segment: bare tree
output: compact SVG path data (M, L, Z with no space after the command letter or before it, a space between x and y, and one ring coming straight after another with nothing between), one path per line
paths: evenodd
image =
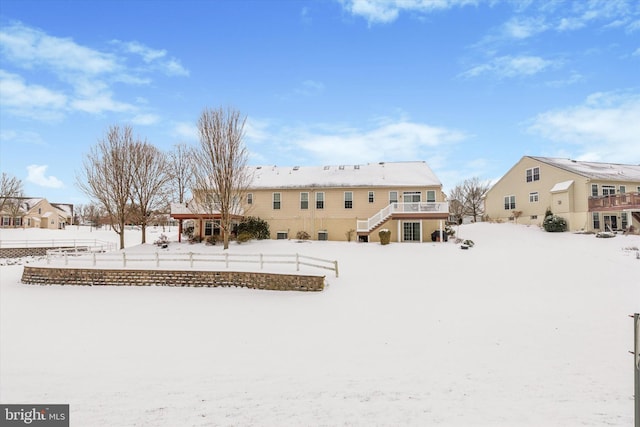
M181 204L186 202L189 192L193 185L193 175L191 159L191 151L185 144L179 143L174 146L173 150L169 153L168 162L168 167L171 178L170 182L171 200ZM179 218L179 232L182 232L182 226L183 220Z
M131 147L132 177L131 199L137 222L141 227L142 234L141 243L146 243L146 227L156 219L152 215L155 211L166 208L168 201L166 186L171 176L168 169L168 163L164 154L154 146L146 142L135 141Z
M23 188L22 181L15 177L11 176L4 172L2 172L0 183L0 212L4 211L7 203L12 201L15 199L23 196Z
M248 174L247 166L248 152L243 144L244 128L246 117L241 117L239 112L231 108L225 109L206 109L202 112L198 122L200 144L193 154L194 168L194 193L200 205L210 214L219 212L221 217L220 223L224 236L224 249L228 249L229 241L229 235L232 231L232 218L242 214L241 202L245 194L251 178Z
M491 186L488 182L482 182L476 177L464 180L462 187L465 198L465 206L466 214L472 216L474 221L477 221L477 217L484 214L484 196Z
M78 187L88 196L99 203L105 210L114 231L120 236L120 249L124 249L124 233L131 196L132 180L132 169L130 151L133 144L133 132L130 126L120 127L116 125L109 128L105 139L100 140L91 150L84 160L81 174L76 179Z
M477 221L477 217L483 215L484 211L484 196L490 187L489 182L482 182L476 177L467 179L461 184L458 184L451 192L449 196L451 200L450 205L450 210L453 215L460 220L465 216L472 216L474 221Z
M464 202L465 198L462 189L462 185L458 185L449 193L449 212L455 219L458 224L461 224L463 219L465 215L465 207Z

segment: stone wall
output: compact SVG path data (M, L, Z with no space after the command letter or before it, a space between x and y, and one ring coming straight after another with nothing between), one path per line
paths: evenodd
M177 286L208 287L231 286L255 289L295 291L322 291L324 287L324 276L295 275L253 272L156 270L92 269L57 268L25 266L22 277L22 283L40 285L77 285L100 286Z

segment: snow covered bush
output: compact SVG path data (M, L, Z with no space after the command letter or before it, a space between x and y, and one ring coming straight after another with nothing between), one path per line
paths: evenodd
M551 214L551 215L546 216L543 222L543 228L548 232L563 232L567 230L567 223L565 219L556 215Z
M386 245L390 243L391 234L390 230L386 229L381 229L378 234L380 239L380 243L383 245Z

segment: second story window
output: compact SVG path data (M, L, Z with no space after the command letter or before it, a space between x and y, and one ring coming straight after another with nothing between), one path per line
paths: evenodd
M306 210L309 206L309 193L307 192L301 192L300 195L300 209Z
M349 191L345 191L347 192L344 192L344 205L345 209L352 209L353 205L353 192Z
M275 210L279 210L281 207L281 193L273 193L273 209Z
M436 200L436 192L433 190L428 190L426 193L426 197L427 197L426 201L429 202L435 202Z
M247 196L247 204L251 205L252 203L253 205L253 195L252 193L248 193Z
M396 191L390 191L389 194L389 202L390 204L399 202L398 201L398 192Z
M374 193L373 191L369 191L368 194L368 202L370 203L374 203L375 198L374 197Z
M592 184L591 187L591 193L592 197L597 197L598 195L598 185L596 184Z
M316 209L324 209L324 192L319 192L317 193L316 194Z
M535 167L526 170L526 182L540 181L540 172L539 167Z

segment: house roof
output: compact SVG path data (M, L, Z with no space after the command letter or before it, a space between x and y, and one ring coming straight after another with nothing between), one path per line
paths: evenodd
M252 189L271 188L299 188L318 187L322 188L345 187L376 187L399 186L441 186L441 183L425 161L410 161L408 162L382 162L357 165L317 166L299 166L289 167L267 166L250 166L249 171L253 176L253 183L248 187Z
M633 165L609 163L591 162L559 158L541 157L527 156L533 159L588 178L600 180L615 181L636 181L640 182L640 165Z

